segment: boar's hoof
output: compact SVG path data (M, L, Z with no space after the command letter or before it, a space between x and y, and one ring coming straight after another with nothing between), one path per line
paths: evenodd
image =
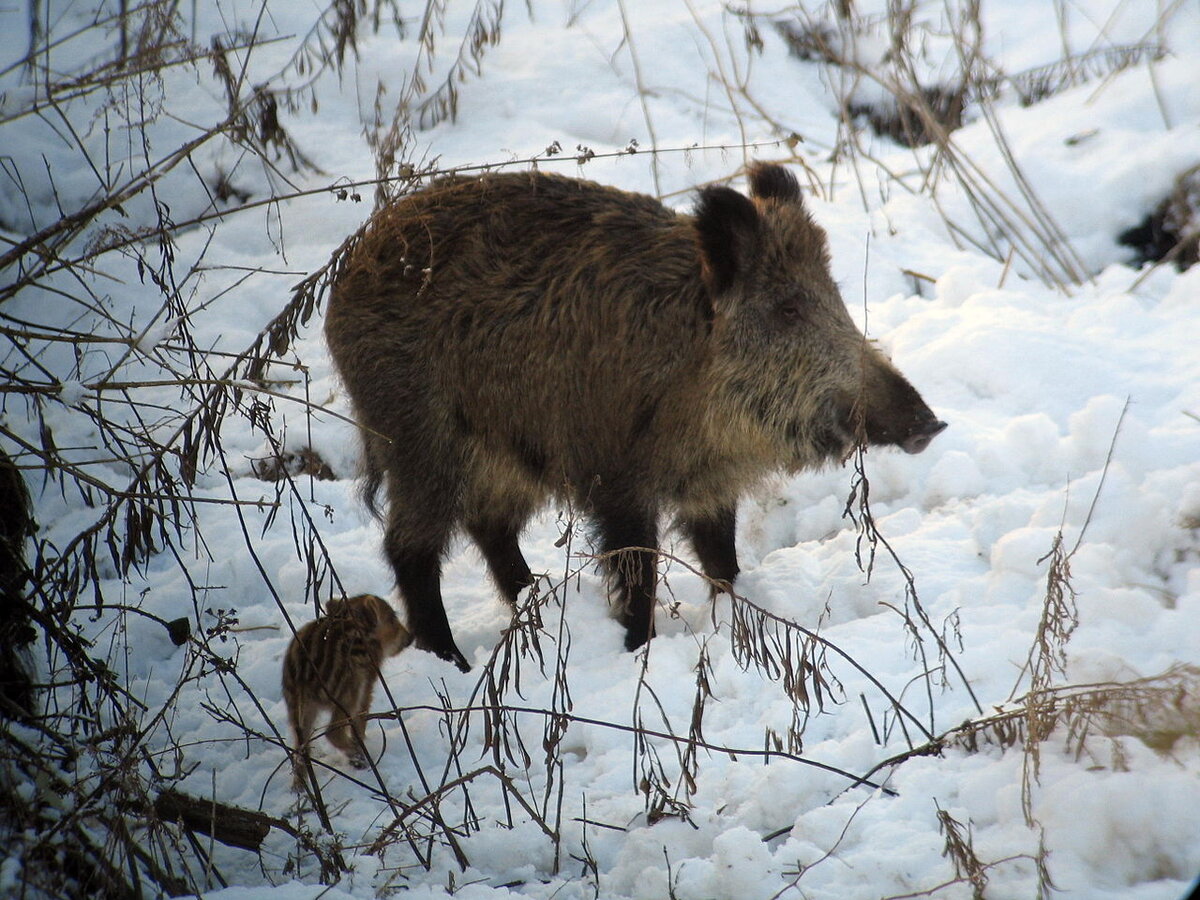
M432 653L443 660L453 663L460 671L466 673L472 668L463 655L452 642L448 646L440 645L436 642L416 639L413 644L418 648Z
M651 626L647 629L645 625L636 626L627 626L624 642L625 650L632 653L645 645L655 636L656 631L651 622Z
M947 423L939 420L935 420L923 426L905 439L901 446L906 453L915 454L922 452L930 443L933 439L947 427Z

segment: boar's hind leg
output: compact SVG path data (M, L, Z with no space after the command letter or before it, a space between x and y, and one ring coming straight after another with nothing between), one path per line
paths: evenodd
M291 727L295 742L295 752L293 756L293 788L299 790L303 787L305 775L308 768L308 761L316 710L312 704L302 697L297 697L293 700L289 697L288 710Z
M499 590L510 605L515 606L520 591L532 584L534 580L532 573L519 548L518 538L523 522L503 521L479 518L467 523L467 530L480 549Z
M626 650L636 650L654 636L655 585L657 574L656 552L657 546L657 527L655 514L603 506L597 506L597 515L602 551L606 556L606 567L617 590L620 606L619 620L626 629ZM642 550L625 548L647 548Z
M468 662L455 644L447 618L440 589L441 567L441 554L448 537L448 527L430 543L413 543L406 539L412 532L410 527L403 527L393 514L385 540L386 552L392 565L398 585L406 606L408 627L417 646L453 663L463 672L471 670Z
M710 517L696 517L685 520L683 527L693 546L701 565L702 570L707 577L721 584L719 589L728 590L740 571L737 560L735 543L736 507L723 508Z

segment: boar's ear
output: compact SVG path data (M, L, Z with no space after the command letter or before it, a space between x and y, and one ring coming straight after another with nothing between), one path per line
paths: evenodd
M773 200L783 203L802 203L799 185L794 175L789 171L778 165L759 163L753 163L748 172L751 191L751 196L758 199Z
M757 241L761 225L758 211L748 198L727 187L708 187L701 191L695 214L695 224L703 259L704 276L711 290L718 295L729 289L736 278L746 267Z

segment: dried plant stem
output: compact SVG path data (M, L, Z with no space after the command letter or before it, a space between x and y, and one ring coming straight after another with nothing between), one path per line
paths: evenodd
M624 42L629 55L634 74L635 84L652 151L651 166L656 195L661 195L661 187L657 151L659 145L648 103L648 91L644 79L638 53L631 29L625 0L616 0L622 24Z
M694 737L572 714L566 714L542 708L508 704L501 707L477 704L472 706L444 707L428 705L402 706L393 713L374 713L370 719L389 718L401 713L425 711L458 715L476 713L494 714L501 713L507 714L516 713L545 717L552 716L561 717L573 723L629 733L662 740L685 747L689 745L736 758L781 759L840 776L852 782L851 787L863 786L873 789L889 790L882 785L832 765L783 751L728 747L699 740Z

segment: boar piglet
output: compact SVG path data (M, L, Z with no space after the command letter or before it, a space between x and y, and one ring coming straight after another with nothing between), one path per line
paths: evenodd
M652 198L561 176L533 172L445 178L376 212L341 261L333 284L326 325L329 346L363 431L367 502L386 493L385 551L392 564L416 644L468 670L468 663L453 640L440 593L440 563L453 533L461 527L478 545L501 592L510 603L533 581L517 539L530 515L550 498L568 500L589 514L631 650L654 636L655 555L627 548L657 548L660 516L672 513L710 578L731 584L739 571L734 542L737 499L772 472L806 470L844 457L858 440L920 452L944 426L910 384L855 326L830 275L826 236L806 211L795 177L777 165L751 166L748 197L726 187L703 188L692 215L674 213Z
M301 788L316 717L326 712L330 718L326 734L331 743L344 753L356 768L365 768L364 724L383 659L401 652L413 640L389 603L375 595L361 595L342 600L333 600L325 606L325 615L299 628L288 647L283 663L282 688L296 749L293 759L293 788Z

